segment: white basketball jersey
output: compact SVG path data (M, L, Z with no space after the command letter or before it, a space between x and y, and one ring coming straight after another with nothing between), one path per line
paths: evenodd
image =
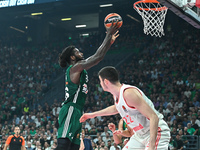
M136 108L128 106L125 99L124 100L123 94L125 89L132 88L137 89L140 94L141 94L144 99L154 111L157 115L160 121L163 117L162 113L161 115L157 110L156 111L153 104L151 100L147 98L147 97L141 90L134 86L123 84L120 90L118 102L116 102L116 97L115 100L115 104L116 108L125 122L132 128L134 132L138 134L143 135L149 132L150 130L150 120L147 118L136 109Z

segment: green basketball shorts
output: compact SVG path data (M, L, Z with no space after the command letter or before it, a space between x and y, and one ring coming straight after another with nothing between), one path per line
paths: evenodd
M59 113L59 117L58 121L59 125L58 132L58 138L68 138L71 142L75 144L80 145L80 137L82 128L82 124L79 121L79 120L82 115L82 110L79 108L78 108L76 104L72 103L68 103L63 105Z

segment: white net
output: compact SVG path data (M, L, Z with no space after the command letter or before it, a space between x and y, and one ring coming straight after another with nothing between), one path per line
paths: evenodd
M165 18L168 8L164 6L160 6L162 5L159 3L146 3L141 1L140 3L136 3L134 4L134 8L142 17L144 24L144 33L148 35L150 34L152 36L160 37L164 36L164 32L163 25L164 27Z

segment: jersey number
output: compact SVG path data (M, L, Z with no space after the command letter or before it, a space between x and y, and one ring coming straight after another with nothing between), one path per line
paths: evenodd
M123 117L123 121L124 119L127 125L128 125L134 122L131 117L132 116L126 115L126 117ZM133 128L133 129L135 132L144 128L143 127L139 122L139 125Z
M69 95L68 91L69 91L68 87L65 87L65 99L66 101L69 97Z
M125 120L126 124L130 124L130 123L134 122L129 115L126 115L126 117L123 117L123 120Z

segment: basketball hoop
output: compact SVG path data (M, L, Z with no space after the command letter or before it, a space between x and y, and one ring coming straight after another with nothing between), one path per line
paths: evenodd
M164 27L165 18L168 8L164 6L160 6L162 5L156 0L140 0L142 1L135 2L133 6L134 6L134 8L142 17L144 24L144 33L148 35L159 37L164 36L164 32L163 25Z

